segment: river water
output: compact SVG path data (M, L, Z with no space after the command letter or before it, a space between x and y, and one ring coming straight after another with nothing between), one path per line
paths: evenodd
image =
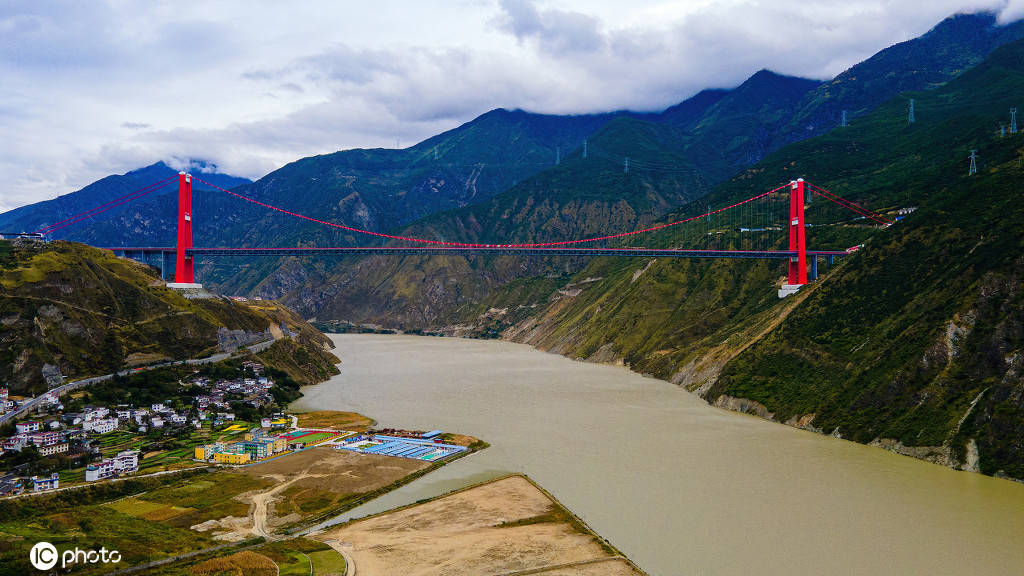
M492 447L463 459L340 517L338 521L388 509L509 472L526 472L652 576L703 574L1024 574L1024 485L945 468L883 451L715 408L678 387L616 367L588 364L505 342L407 336L334 335L342 374L308 389L292 408L354 410L372 417L382 426L464 433L485 439Z

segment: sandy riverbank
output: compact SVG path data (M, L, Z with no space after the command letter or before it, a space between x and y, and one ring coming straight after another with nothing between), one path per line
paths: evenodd
M355 565L359 574L402 574L412 576L493 574L497 575L540 574L547 576L636 576L641 574L546 493L522 476L512 476L465 490L421 504L350 523L312 536L343 552Z

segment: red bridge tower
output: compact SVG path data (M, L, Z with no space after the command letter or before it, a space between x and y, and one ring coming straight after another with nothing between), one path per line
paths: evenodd
M790 182L789 246L788 250L797 254L789 258L787 282L779 291L779 297L781 298L798 291L801 286L807 284L808 280L804 209L805 197L805 183L803 178Z
M192 201L191 196L192 188L191 175L180 171L178 179L179 188L178 195L177 239L176 256L175 281L172 286L184 287L195 286L193 260L192 255L186 254L186 250L193 248L192 219Z

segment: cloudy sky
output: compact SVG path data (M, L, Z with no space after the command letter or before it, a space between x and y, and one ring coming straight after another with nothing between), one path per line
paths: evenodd
M0 211L73 191L105 175L124 172L160 160L202 158L216 163L225 172L255 178L300 157L355 147L405 147L499 106L551 113L582 113L616 109L661 110L707 87L732 87L760 68L825 80L891 44L918 36L952 12L997 10L1004 21L1024 17L1024 0L632 0L364 0L294 2L66 0L0 2L0 167L6 176L0 183Z

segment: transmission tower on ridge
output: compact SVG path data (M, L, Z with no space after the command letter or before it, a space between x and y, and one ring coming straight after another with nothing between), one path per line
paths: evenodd
M625 156L624 161L624 173L628 173L629 169L629 158Z
M909 101L909 110L908 123L911 124L915 123L915 101L912 97Z
M555 164L558 165L560 164L560 146L556 146L556 160Z
M585 160L586 159L588 154L588 141L589 140L585 139L583 145L583 151L582 156Z
M1011 116L1010 133L1015 135L1017 132L1017 123L1016 118L1017 108L1015 107L1010 109Z
M977 156L976 154L977 150L971 150L970 161L969 176L976 174L977 170L976 160Z
M842 110L841 117L841 127L845 127L848 125L847 120L847 112L846 110Z

